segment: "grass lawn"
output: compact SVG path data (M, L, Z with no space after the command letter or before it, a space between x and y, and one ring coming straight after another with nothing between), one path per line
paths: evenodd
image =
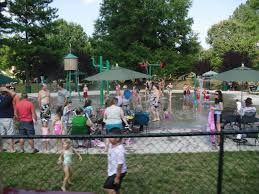
M122 192L131 194L138 193L144 194L153 193L175 193L179 194L182 193L205 194L216 193L217 177L218 153L190 153L168 154L131 154L127 155L128 173L124 180L122 187ZM63 173L62 168L56 164L59 155L49 154L20 154L0 153L0 172L5 186L27 189L60 190ZM223 183L223 193L245 193L254 194L259 193L259 152L243 152L225 152L224 176ZM72 180L73 184L68 189L72 191L90 191L102 193L102 186L106 177L106 155L83 155L83 161L79 162L75 157L74 172Z

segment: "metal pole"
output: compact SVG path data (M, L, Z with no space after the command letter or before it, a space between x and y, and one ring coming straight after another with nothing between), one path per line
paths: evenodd
M100 105L103 105L104 104L104 100L103 87L103 80L101 80L100 83ZM102 56L100 56L100 61L99 65L100 73L102 72L103 68L103 63Z
M81 99L79 85L79 71L77 68L75 79L76 77L76 83L78 94L78 96L81 103Z
M110 64L108 60L106 60L106 66L108 72L110 69ZM108 95L109 93L109 81L106 81L106 88Z
M69 98L71 98L71 71L69 69L69 84L68 82L69 90Z
M217 194L221 194L222 192L223 175L224 157L224 135L222 131L220 133L220 148L219 153L218 168L218 173L217 188Z
M69 72L67 70L66 77L66 87L65 85L67 91L68 89L69 91Z

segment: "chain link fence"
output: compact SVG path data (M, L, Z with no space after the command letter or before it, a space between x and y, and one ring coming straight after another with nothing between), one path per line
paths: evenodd
M72 138L77 151L82 155L83 160L79 161L75 156L72 167L73 169L72 184L68 188L69 191L78 191L99 193L103 193L103 184L107 176L107 153L104 148L104 141L111 137L123 137L123 143L126 150L126 160L128 168L127 174L122 184L121 193L132 193L150 194L155 193L171 194L192 193L196 194L221 193L259 193L259 145L258 136L259 130L255 131L245 131L241 138L236 132L211 133L203 132L163 133L156 134L152 133L142 134L134 134L110 136L96 135L98 136L49 136L50 142L50 149L46 152L41 141L47 137L39 136L33 136L35 142L35 146L41 151L36 154L30 153L29 146L25 146L25 153L17 153L1 152L0 157L0 175L3 187L11 188L55 191L60 190L63 179L63 167L57 164L59 155L56 143L57 138L67 139ZM20 136L2 136L3 148L9 147L6 141L12 139L17 140ZM220 145L212 144L211 139L221 139ZM15 148L19 149L18 143ZM26 135L26 139L31 138Z

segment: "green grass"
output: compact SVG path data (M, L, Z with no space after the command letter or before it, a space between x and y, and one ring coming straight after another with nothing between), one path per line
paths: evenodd
M131 154L127 156L128 173L124 180L122 187L122 192L131 194L138 193L144 194L153 193L175 193L179 194L182 193L205 194L216 193L217 179L218 153L203 153L155 154ZM63 173L61 167L56 164L58 156L53 154L48 155L44 154L18 154L0 153L0 171L5 186L28 189L60 190ZM259 193L259 152L225 152L223 193ZM74 172L72 180L73 184L68 188L72 191L90 191L102 193L102 186L106 177L106 155L83 155L83 162L75 160L74 167Z

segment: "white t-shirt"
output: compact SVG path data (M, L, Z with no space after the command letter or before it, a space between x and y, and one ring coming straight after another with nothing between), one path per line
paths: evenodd
M122 123L121 116L121 107L120 107L113 105L111 106L106 108L105 113L107 117L105 121L106 124L120 124Z
M245 116L255 116L256 114L256 107L243 107L245 108L241 108L240 111L240 115Z
M119 164L122 164L122 169L121 173L125 173L127 170L126 162L125 157L125 150L122 144L118 145L114 147L113 148L111 144L109 144L108 155L108 176L111 176L117 173L117 168Z

